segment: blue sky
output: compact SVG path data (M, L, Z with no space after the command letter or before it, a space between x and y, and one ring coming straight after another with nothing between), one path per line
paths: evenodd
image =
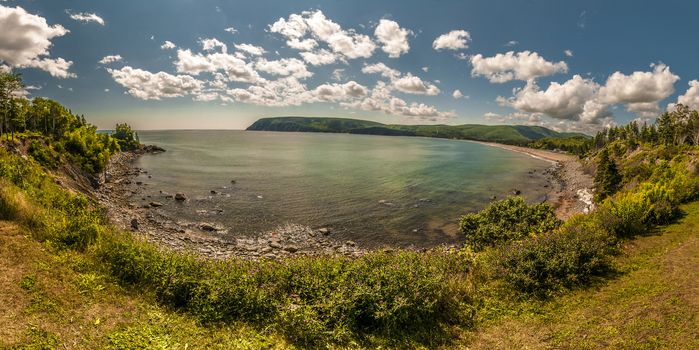
M55 98L103 129L125 120L138 129L241 129L260 117L287 115L331 116L367 119L390 123L433 123L536 124L563 130L593 131L607 125L637 119L649 121L677 101L699 109L698 44L693 26L699 3L690 1L641 2L635 1L249 1L7 1L0 1L0 64L22 73L31 95ZM108 62L107 55L121 58Z

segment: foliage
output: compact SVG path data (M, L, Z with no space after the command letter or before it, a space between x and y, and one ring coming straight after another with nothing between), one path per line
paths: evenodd
M530 237L523 240L510 243L492 252L491 257L493 264L497 266L497 276L503 279L519 291L528 294L544 296L551 291L583 285L588 282L593 276L601 274L608 269L609 257L614 248L614 238L608 232L601 221L583 216L579 216L571 219L558 229L553 231Z
M370 121L341 118L284 117L262 118L253 123L247 130L283 131L312 132L347 133L393 136L416 136L455 139L460 139L484 141L521 145L526 145L532 141L547 138L552 139L572 137L586 139L587 135L567 133L561 133L539 126L509 125L477 125L473 124L459 125L389 125Z
M528 206L522 197L516 196L492 203L485 209L478 213L472 213L462 216L460 223L460 229L464 233L467 244L477 251L481 250L487 247L513 240L518 240L532 234L547 232L557 227L560 223L549 203L541 203Z
M129 125L125 123L117 124L116 126L115 131L111 136L116 139L119 145L121 150L134 150L139 148L140 144L137 134L133 131Z
M615 193L618 189L621 182L621 177L613 160L610 159L608 150L604 149L600 154L594 181L595 187L595 199L599 201Z

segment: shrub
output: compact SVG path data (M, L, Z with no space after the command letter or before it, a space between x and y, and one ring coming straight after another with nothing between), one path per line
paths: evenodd
M645 233L647 230L647 223L651 210L650 201L641 194L632 192L623 192L612 198L607 199L598 209L596 214L607 226L616 237L626 237L626 238Z
M554 211L548 203L542 203L528 206L522 197L516 196L492 203L485 209L478 213L472 213L462 216L460 223L460 229L465 235L466 243L477 251L501 243L513 240L517 240L532 234L545 232L554 229L560 225L560 221L556 217Z
M56 152L52 150L49 146L45 146L41 141L36 140L32 140L28 148L28 154L35 160L40 164L50 169L55 169L57 165L60 160L60 158Z
M590 216L579 216L570 219L560 228L554 231L531 237L505 245L491 252L489 257L496 268L496 275L508 283L516 290L527 294L543 296L552 291L582 285L588 282L593 276L603 273L608 267L609 262L608 257L614 250L614 239L605 228L605 224L597 218Z

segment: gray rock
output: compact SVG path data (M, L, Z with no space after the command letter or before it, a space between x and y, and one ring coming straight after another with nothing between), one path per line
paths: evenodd
M351 247L355 247L356 245L357 244L353 241L349 240L345 242L346 245Z
M277 241L272 241L274 242L270 242L269 245L271 248L280 249L282 248L282 245Z
M137 231L138 231L140 225L138 219L136 218L132 218L130 222L130 223L132 230Z
M219 231L223 230L222 229L214 224L203 222L205 223L200 223L199 228L205 231L214 232Z
M331 229L329 228L322 228L318 229L318 232L321 233L321 234L326 236L330 234L331 233Z
M162 203L155 201L151 202L150 201L150 206L153 207L162 207L163 205Z
M187 198L187 196L183 193L176 193L174 197L175 200L181 201L185 201Z
M283 248L285 249L284 250L290 253L294 253L298 251L299 250L298 247L294 246L287 246Z

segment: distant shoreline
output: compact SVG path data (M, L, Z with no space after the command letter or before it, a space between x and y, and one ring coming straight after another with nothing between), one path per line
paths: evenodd
M550 151L490 142L474 141L469 141L481 144L527 155L550 162L556 165L551 173L551 187L547 194L547 201L553 205L559 218L566 219L576 214L585 213L592 209L594 205L591 200L591 196L593 184L593 177L585 171L583 165L578 158L572 155Z

